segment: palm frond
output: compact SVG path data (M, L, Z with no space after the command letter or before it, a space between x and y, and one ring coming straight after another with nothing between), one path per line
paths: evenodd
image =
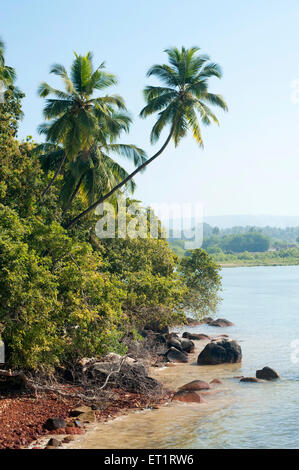
M69 93L74 95L78 94L73 84L71 79L70 79L64 66L59 64L53 64L50 70L50 73L52 73L62 78L66 88L67 93Z
M147 159L146 153L143 149L136 147L138 146L127 144L111 144L107 147L112 152L124 157L129 160L133 162L136 167L142 165Z
M149 103L142 109L140 113L140 117L144 118L163 109L167 105L176 97L178 96L177 92L176 91L173 91L166 93L149 100Z

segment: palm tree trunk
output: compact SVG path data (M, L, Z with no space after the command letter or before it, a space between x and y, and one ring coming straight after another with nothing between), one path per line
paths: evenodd
M65 162L66 158L66 154L65 154L62 159L52 179L49 183L48 185L42 193L41 196L41 198L43 198L49 190L54 183L60 172Z
M83 174L80 178L71 196L71 197L67 206L64 210L62 215L64 216L65 214L70 208L74 199L78 192L85 176L85 174Z
M96 208L100 204L102 203L108 198L116 191L122 187L143 169L158 157L165 149L169 143L172 137L174 131L174 127L172 127L170 133L167 138L165 142L158 152L145 162L137 168L122 181L118 184L110 191L105 195L98 200L87 208L86 210L82 212L68 223L66 226L67 229L69 229L83 217Z

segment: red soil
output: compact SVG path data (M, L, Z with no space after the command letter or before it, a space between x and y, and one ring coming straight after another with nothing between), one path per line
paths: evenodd
M24 448L39 437L44 435L59 434L72 434L85 432L80 428L69 428L52 431L47 431L43 426L48 418L58 417L66 419L70 416L70 411L83 403L78 400L61 398L53 394L49 393L37 398L29 394L25 395L0 396L0 449L11 449ZM120 414L124 414L127 410L135 408L143 408L154 404L141 394L130 393L115 388L113 391L115 398L111 401L106 409L96 411L96 416L99 421L106 421ZM161 404L169 398L168 394L164 399L158 400ZM158 405L156 401L154 405Z

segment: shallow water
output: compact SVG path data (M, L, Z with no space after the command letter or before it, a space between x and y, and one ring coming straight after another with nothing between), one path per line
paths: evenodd
M153 374L171 388L175 389L191 380L197 379L210 380L216 377L223 381L223 385L214 386L215 394L206 397L207 404L193 404L171 403L158 409L136 413L97 426L84 436L80 436L75 444L76 448L255 448L299 448L299 422L297 418L299 410L299 364L291 360L292 347L291 342L299 337L299 266L292 267L259 267L223 269L223 298L217 316L226 318L234 322L235 326L227 328L216 328L205 325L183 330L213 334L225 333L240 343L243 353L242 364L215 366L196 366L196 355L191 356L189 364L180 364L161 370L154 369ZM241 383L233 376L242 375L254 376L256 370L266 365L271 366L280 373L282 380L274 382L260 383ZM203 348L203 342L197 342L198 348Z

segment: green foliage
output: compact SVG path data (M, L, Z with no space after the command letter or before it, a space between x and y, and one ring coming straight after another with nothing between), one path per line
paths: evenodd
M213 236L204 240L203 244L203 248L207 250L210 253L215 253L215 247L219 247L222 251L227 252L240 253L245 251L254 252L264 252L268 250L270 246L270 239L259 232L251 231L244 234L238 234L221 237Z
M202 318L216 311L217 305L220 299L218 293L221 286L221 277L219 274L220 267L213 260L203 249L196 249L187 253L187 255L181 261L179 269L182 279L187 289L184 299L184 307L186 311L192 313L195 318Z
M167 324L172 325L180 322L185 318L181 308L181 302L185 289L175 270L177 263L177 258L164 240L147 238L125 239L116 238L102 241L103 246L105 250L104 257L107 264L107 270L119 278L123 286L126 296L123 303L123 308L130 322L139 328L143 328L146 324L158 319L161 325Z

